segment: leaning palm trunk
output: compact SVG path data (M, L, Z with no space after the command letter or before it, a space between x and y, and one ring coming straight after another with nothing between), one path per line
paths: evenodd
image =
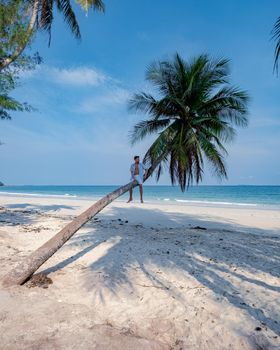
M30 255L7 274L3 277L3 285L7 286L18 285L22 284L45 262L60 248L84 225L110 203L131 189L138 185L137 181L134 180L107 195L98 201L68 224L65 227L49 240ZM158 164L158 162L149 169L145 180L150 176Z
M26 31L26 35L24 40L23 41L15 50L12 55L11 55L5 59L1 62L0 63L0 70L2 70L8 66L16 60L21 54L25 48L28 44L33 33L34 27L36 23L37 16L39 8L39 0L35 0L32 7L32 11L29 23Z

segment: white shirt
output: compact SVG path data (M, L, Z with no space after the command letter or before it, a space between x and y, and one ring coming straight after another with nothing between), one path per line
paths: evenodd
M147 170L147 168L143 163L139 163L138 166L139 171L139 175L138 175L143 182L143 178L144 176L145 170ZM131 178L132 180L134 175L135 169L135 163L133 163L130 167L130 172L131 170L132 178Z

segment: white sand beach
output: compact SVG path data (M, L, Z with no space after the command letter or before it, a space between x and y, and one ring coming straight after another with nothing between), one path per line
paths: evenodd
M280 211L253 208L213 207L176 204L134 203L114 202L78 232L40 269L46 275L54 282L46 288L28 286L0 288L0 315L1 349L134 349L197 349L201 350L244 349L280 349ZM67 198L28 197L0 195L0 235L1 277L57 232L76 215L91 205L92 201Z

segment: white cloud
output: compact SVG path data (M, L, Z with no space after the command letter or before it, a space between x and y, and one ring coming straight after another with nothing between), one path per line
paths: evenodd
M69 68L61 68L43 65L37 67L34 71L22 72L21 76L28 79L33 78L37 78L46 80L55 83L63 85L76 86L99 86L109 81L113 80L111 77L100 71L94 68L90 67L84 66Z
M54 68L48 68L50 74L51 80L57 83L66 85L79 86L98 86L103 84L107 80L111 80L108 76L101 72L95 69L86 67L79 67L75 68L64 69Z
M83 66L68 68L69 67L63 68L45 65L41 65L35 70L23 75L24 78L33 80L36 85L38 80L46 82L49 85L44 87L44 95L47 90L52 92L56 90L54 85L59 85L59 94L63 99L64 103L71 112L75 112L89 114L96 112L106 111L106 108L112 109L114 107L125 105L130 95L129 91L123 87L121 82L107 74L93 67ZM79 91L79 87L88 87L87 91ZM69 87L73 88L70 93L68 88Z
M88 97L82 101L80 105L77 107L76 111L82 113L91 113L99 111L105 108L105 107L116 106L126 104L128 99L129 99L130 94L127 90L117 86L108 89L100 95L95 95L91 97Z

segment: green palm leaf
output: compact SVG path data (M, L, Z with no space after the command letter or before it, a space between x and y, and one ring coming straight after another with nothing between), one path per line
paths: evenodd
M274 63L274 69L277 73L278 71L278 65L280 53L280 18L279 16L274 25L274 27L272 31L272 39L275 40L276 44L275 50L274 53L274 58L275 56Z
M73 34L77 39L81 38L80 28L72 5L71 0L39 0L38 16L38 22L39 28L47 31L49 35L49 44L51 37L51 31L53 20L54 3L56 5L57 9L63 16L64 20L67 24ZM85 11L87 12L91 9L101 12L105 12L105 6L102 0L76 0L75 2ZM29 0L32 7L35 0Z
M76 38L80 39L81 37L79 26L74 12L71 6L71 4L69 0L56 0L57 7L58 11L62 13L64 18L64 20L68 25L70 29ZM51 0L44 0L47 2L53 1ZM51 23L50 21L50 27L51 25L52 21Z

